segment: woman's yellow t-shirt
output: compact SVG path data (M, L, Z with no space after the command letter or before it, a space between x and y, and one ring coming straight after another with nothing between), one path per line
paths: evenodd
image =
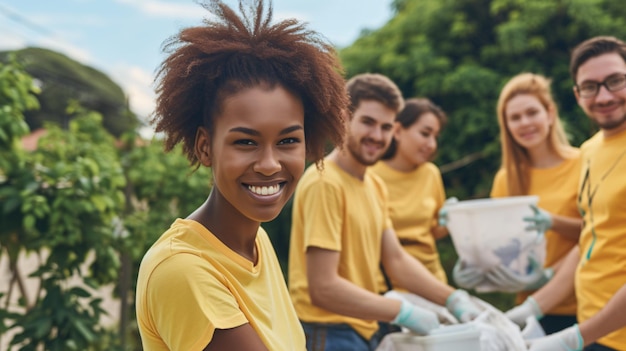
M536 168L531 168L528 195L535 195L539 197L538 206L548 212L568 217L580 218L576 201L581 162L578 154L575 158L565 160L555 167L542 169ZM546 257L544 267L552 266L562 259L577 243L564 237L552 229L545 232L546 244ZM505 170L500 168L495 177L490 197L502 197L509 196ZM571 296L545 314L566 315L576 315L576 295L572 292ZM522 302L533 292L520 292L517 297L518 304Z

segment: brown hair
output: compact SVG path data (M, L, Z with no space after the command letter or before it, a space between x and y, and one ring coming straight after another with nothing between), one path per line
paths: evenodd
M417 122L425 114L430 112L436 117L440 125L440 129L443 129L447 123L447 116L441 108L430 100L426 98L412 98L405 101L405 106L397 115L395 121L400 124L402 128L407 129ZM387 160L393 158L397 151L397 143L394 137L388 148L382 158L382 159Z
M547 111L554 113L555 118L548 137L549 147L561 157L565 159L574 157L576 150L571 147L559 118L556 104L552 96L550 88L551 81L542 75L530 73L522 73L509 80L500 93L497 105L498 122L500 127L500 138L502 157L502 168L506 170L509 196L526 195L529 187L529 173L531 165L527 151L514 140L507 126L506 111L506 105L513 98L519 95L526 94L536 97Z
M157 73L156 108L152 121L156 126L156 131L165 133L165 150L170 151L177 143L182 143L184 153L193 165L199 165L199 161L193 150L197 128L205 126L212 134L214 117L219 112L224 99L243 90L260 85L271 87L280 85L302 99L304 110L304 126L307 155L308 159L319 164L324 155L326 141L341 145L344 133L344 119L348 104L342 68L334 48L316 33L294 19L284 20L272 25L272 5L266 11L263 0L256 0L247 8L250 13L246 13L240 0L239 8L242 14L238 15L220 0L210 0L199 4L215 16L204 19L203 25L183 29L164 43L164 49L169 55L161 65Z
M592 58L609 53L618 53L626 63L626 43L612 36L597 36L584 41L575 47L572 53L570 61L570 73L575 85L577 78L578 68L587 61Z
M362 100L374 100L381 103L389 109L399 112L404 107L404 102L401 91L393 81L384 75L375 73L363 73L353 77L346 83L346 89L350 99L350 104L349 108L350 112L354 112Z

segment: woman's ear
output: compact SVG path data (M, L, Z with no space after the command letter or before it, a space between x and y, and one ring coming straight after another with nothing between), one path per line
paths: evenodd
M212 166L211 147L211 139L209 131L204 127L198 127L196 134L195 140L194 149L195 154L199 161L203 166L210 167Z
M398 138L399 140L400 138L400 134L403 128L400 122L394 122L393 131L393 136L397 143Z

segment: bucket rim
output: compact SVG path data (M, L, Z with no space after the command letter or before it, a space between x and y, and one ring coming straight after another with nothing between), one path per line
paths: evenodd
M539 197L535 195L525 195L523 196L512 196L506 197L486 198L466 200L461 201L447 205L446 206L449 213L454 211L463 210L478 210L496 207L510 206L524 204L528 205L537 204Z

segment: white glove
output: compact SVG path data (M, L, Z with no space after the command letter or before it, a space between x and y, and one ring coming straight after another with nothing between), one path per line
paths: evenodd
M399 300L405 300L410 303L416 306L423 308L432 312L436 314L440 323L448 325L454 324L458 324L460 322L443 306L439 305L424 298L415 294L407 292L399 292L394 290L390 290L384 294L384 297L391 298Z
M468 265L464 262L459 259L455 264L453 271L453 279L456 284L460 287L466 289L473 289L485 279L485 275L483 271L477 267Z
M496 286L499 291L506 292L515 292L533 290L538 289L547 283L551 279L554 274L553 268L543 268L534 260L530 257L530 272L525 275L518 274L509 268L503 265L497 265L486 273L486 278Z
M417 306L401 298L401 308L398 314L390 323L407 328L416 333L424 335L427 334L432 330L438 328L440 324L437 315L433 312Z
M447 226L448 222L448 211L447 207L452 204L458 203L458 199L455 197L449 197L444 203L441 209L439 210L438 215L438 225L443 227Z
M583 351L584 342L578 326L576 323L575 325L554 334L542 338L534 339L529 341L529 351Z
M526 321L529 316L533 316L537 319L543 318L543 313L536 301L532 296L529 296L523 303L511 309L505 313L506 317L522 328L524 328L526 324Z
M446 308L462 323L471 321L480 315L481 311L478 305L471 300L469 294L463 290L457 289L447 298L446 303Z
M527 231L536 231L539 233L543 234L552 227L553 223L550 213L544 210L539 208L535 205L530 205L533 212L532 216L523 217L524 221L530 224L524 229Z

